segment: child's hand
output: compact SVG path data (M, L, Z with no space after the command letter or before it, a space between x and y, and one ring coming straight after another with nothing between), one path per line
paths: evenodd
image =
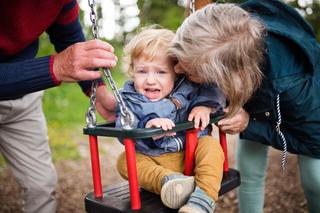
M201 106L196 106L198 107L194 107L188 117L189 122L190 121L194 121L194 126L195 128L199 128L201 122L201 130L203 130L208 126L210 119L210 113L214 112L213 111L213 109L209 107Z
M154 127L161 128L165 131L170 130L175 126L174 122L172 120L165 118L155 118L153 119L148 121L145 127L148 128ZM174 131L173 133L169 133L153 137L153 141L154 140L161 138L165 136L173 136L177 134Z

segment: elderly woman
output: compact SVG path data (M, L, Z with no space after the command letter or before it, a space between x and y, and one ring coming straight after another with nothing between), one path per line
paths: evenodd
M217 124L221 129L231 134L240 133L240 138L237 157L237 166L241 174L242 182L239 191L240 212L263 212L265 171L267 166L268 150L270 146L283 151L282 164L284 170L287 152L297 154L302 184L310 212L319 212L320 206L320 102L319 94L320 88L320 48L313 31L309 24L292 8L282 2L275 0L264 1L252 0L241 5L227 4L211 4L199 10L187 18L177 32L170 53L177 58L178 62L174 69L178 73L183 73L192 81L199 83L214 83L221 89L229 102L229 106L225 110L228 114Z

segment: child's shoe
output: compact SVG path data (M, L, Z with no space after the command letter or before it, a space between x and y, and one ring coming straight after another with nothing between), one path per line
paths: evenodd
M187 203L179 209L178 213L213 213L215 208L215 202L212 198L207 195L207 193L198 187L196 187L195 191L191 194L189 199Z
M162 186L160 196L161 194L161 199L164 205L168 207L173 209L177 209L179 208L186 203L191 193L194 191L195 187L195 181L193 176L187 176L180 174L171 174L173 175L165 176L162 180Z

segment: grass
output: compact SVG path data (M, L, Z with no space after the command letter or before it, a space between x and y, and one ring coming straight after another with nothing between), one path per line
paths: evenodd
M47 119L50 144L52 151L52 156L54 161L60 160L64 160L68 159L75 160L81 158L77 150L77 143L72 136L77 132L80 134L82 133L81 128L85 123L85 113L87 106L89 103L86 96L82 94L81 90L79 86L74 84L67 84L59 87L50 89L46 91L44 96L43 103L43 108Z

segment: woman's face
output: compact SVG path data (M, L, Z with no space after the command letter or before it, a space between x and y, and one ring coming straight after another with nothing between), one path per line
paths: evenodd
M187 68L186 70L184 65L180 62L178 62L174 67L174 69L175 73L180 74L184 74L190 81L200 84L200 83L204 83L204 81L201 77L201 76L198 75L189 71Z

